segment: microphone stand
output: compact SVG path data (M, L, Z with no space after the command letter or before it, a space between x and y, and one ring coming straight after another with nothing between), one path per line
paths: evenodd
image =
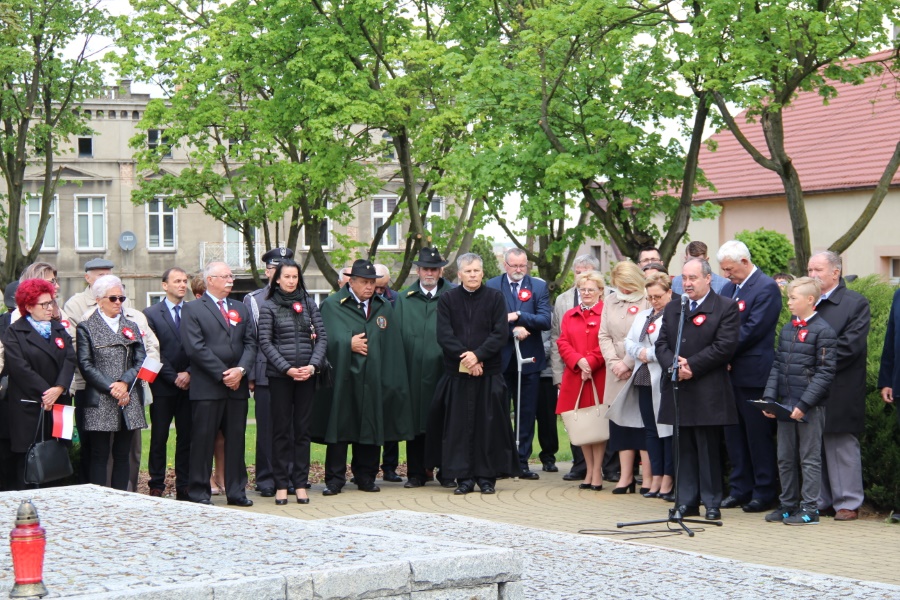
M673 396L675 412L675 420L673 432L673 446L675 470L674 486L675 500L675 507L669 510L668 518L626 523L617 523L617 528L666 523L673 523L678 525L686 532L689 537L693 537L696 533L684 523L706 524L718 526L724 525L721 521L709 521L696 519L684 518L680 510L681 506L678 491L678 485L680 465L679 435L680 425L679 390L679 360L684 323L687 316L687 296L682 294L678 329L672 365L669 369L673 390Z

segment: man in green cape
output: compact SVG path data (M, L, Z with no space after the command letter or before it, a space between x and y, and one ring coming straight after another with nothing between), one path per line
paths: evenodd
M422 248L418 260L414 262L417 270L418 280L400 293L395 309L396 319L399 323L403 340L412 406L412 417L416 438L407 442L408 481L403 487L408 488L422 487L428 479L425 466L425 434L429 412L437 383L444 371L443 352L437 341L437 308L439 295L455 286L442 277L444 267L447 263L435 248ZM449 486L454 486L451 479Z
M397 359L403 352L400 330L389 302L374 293L376 273L371 262L361 259L354 262L349 283L323 302L320 310L328 338L327 357L333 368L334 386L317 392L313 409L311 432L314 440L327 444L325 464L325 496L337 495L344 486L348 444L353 444L352 472L359 490L376 493L381 489L375 484L381 447L385 440L409 440L415 437L411 411L405 362Z

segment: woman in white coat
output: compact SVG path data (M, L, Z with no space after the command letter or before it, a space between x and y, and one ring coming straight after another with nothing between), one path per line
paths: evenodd
M658 424L657 419L660 402L660 388L663 369L656 359L654 346L661 327L663 311L672 296L669 277L661 272L649 276L645 285L647 297L652 307L637 314L624 342L627 354L634 359L636 367L628 381L609 408L608 415L611 421L626 427L643 427L646 434L646 444L651 465L652 479L644 496L650 498L660 497L673 502L673 480L674 470L671 426Z

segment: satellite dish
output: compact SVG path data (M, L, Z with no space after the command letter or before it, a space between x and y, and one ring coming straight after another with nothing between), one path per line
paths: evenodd
M131 231L125 231L120 234L118 241L120 247L124 251L131 251L135 249L137 244L137 238L135 233Z

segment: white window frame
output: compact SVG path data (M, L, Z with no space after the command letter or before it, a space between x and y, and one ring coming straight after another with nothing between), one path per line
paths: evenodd
M426 231L432 232L431 216L432 217L444 218L444 208L446 205L446 199L441 196L435 195L429 203L429 206L427 214L428 219L425 227ZM439 202L440 210L435 213L432 209L432 205L435 201Z
M170 253L177 252L178 248L178 212L177 208L172 207L173 225L173 245L169 247L165 246L163 238L163 217L166 213L161 211L156 213L151 214L149 201L145 206L146 249L150 252L159 253ZM151 218L156 218L160 221L159 226L161 246L152 246L150 231ZM158 196L153 199L162 202L162 207L165 207L168 196Z
M897 285L900 281L900 268L896 272L894 268L895 261L899 261L897 262L900 263L900 256L887 256L888 264L888 274L889 280L892 285Z
M40 252L55 251L59 251L59 216L58 211L59 203L59 199L58 195L54 195L51 201L50 218L45 236L45 240L52 227L52 231L53 245L42 244ZM26 196L25 219L25 236L26 244L29 249L33 246L32 237L32 233L30 223L32 215L40 216L40 202L43 197L39 194L29 194ZM30 210L30 201L34 199L39 201L39 206L37 214Z
M105 252L107 249L107 245L109 233L108 220L108 200L106 194L78 194L74 196L74 205L73 210L75 219L74 226L75 238L74 243L76 252ZM104 226L103 238L101 247L83 247L79 246L79 213L78 208L79 200L84 198L99 198L103 200L103 228Z
M320 226L325 226L327 235L326 243L322 245L323 250L328 250L332 249L332 241L333 243L331 225L331 218L326 217L321 221ZM301 230L299 238L299 245L301 249L309 250L310 246L306 242L306 226L305 223ZM330 209L331 204L329 201L325 206Z
M321 290L307 290L309 295L316 303L317 307L321 308L323 301L330 295L334 292L334 290L328 289L323 289Z
M371 203L371 231L373 238L377 229L380 225L376 224L376 220L380 219L383 221L387 219L393 211L387 209L387 201L392 200L399 203L399 197L395 194L377 194L372 196ZM399 249L401 241L401 232L400 223L396 219L384 233L379 244L379 249ZM376 213L375 208L375 202L380 199L383 203L383 210ZM392 243L388 241L388 234L392 227L394 232L395 241Z
M166 292L146 292L146 307L149 307L153 305L152 298L159 298L159 302L163 302L166 296ZM190 292L190 288L188 291Z
M227 224L223 224L223 230L224 252L227 254L223 257L226 263L230 264L228 260L227 252L229 240L228 237L229 230L234 231L238 238L240 258L237 266L233 267L235 269L246 270L250 268L250 264L246 255L246 243L239 229L232 227ZM260 245L262 232L261 228L257 227L254 232L255 244ZM253 251L256 252L256 246Z

